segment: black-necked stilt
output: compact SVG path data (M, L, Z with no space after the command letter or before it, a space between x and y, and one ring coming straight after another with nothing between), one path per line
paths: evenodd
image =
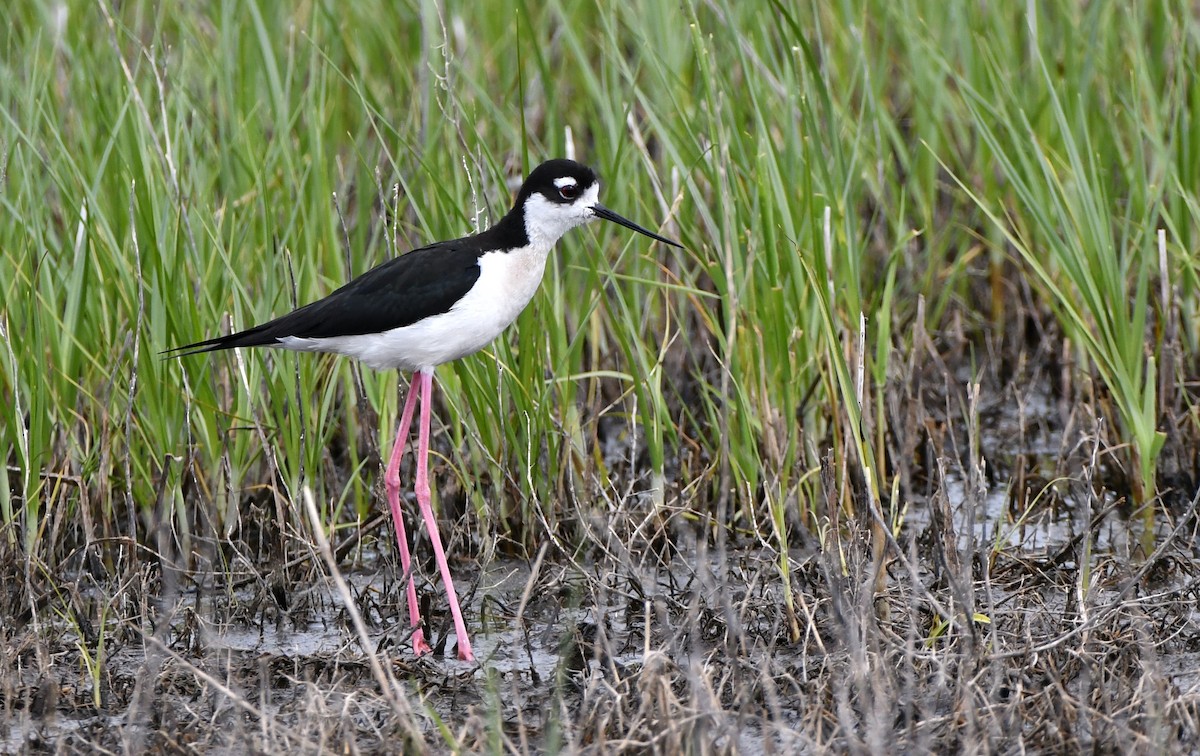
M673 246L681 246L616 214L598 202L599 181L592 169L571 160L555 159L535 167L521 187L512 210L495 225L479 234L423 247L379 265L324 298L268 322L243 331L169 350L180 356L239 347L266 346L302 351L329 352L354 357L374 368L412 371L414 375L384 478L404 571L409 575L406 593L416 655L431 651L421 629L409 550L400 504L400 463L417 399L423 397L419 424L415 491L448 597L458 640L459 659L474 659L431 504L427 465L434 367L476 352L496 338L528 304L541 281L550 249L569 230L599 217Z

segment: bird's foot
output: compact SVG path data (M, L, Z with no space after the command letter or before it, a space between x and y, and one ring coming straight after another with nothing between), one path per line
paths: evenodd
M419 657L432 652L432 648L427 642L424 637L423 630L419 628L412 634L412 642L414 655Z

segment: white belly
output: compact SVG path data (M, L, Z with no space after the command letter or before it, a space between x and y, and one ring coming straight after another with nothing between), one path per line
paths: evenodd
M527 249L518 251L485 253L480 259L480 275L474 287L447 312L426 318L414 324L374 334L320 338L284 337L279 340L280 346L293 350L331 352L355 358L376 369L398 369L412 371L431 368L479 351L496 338L525 308L540 284L549 250Z

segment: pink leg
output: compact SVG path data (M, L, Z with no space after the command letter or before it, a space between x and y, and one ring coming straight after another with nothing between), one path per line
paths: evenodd
M417 466L415 487L418 503L425 521L448 598L457 636L458 656L460 660L473 661L474 657L467 634L440 536L436 519L431 507L428 477L428 457L433 383L432 371L421 370L414 377L414 386L420 382L423 396L418 434Z
M415 629L412 636L414 654L420 656L432 650L424 638L420 623L419 612L411 563L411 558L400 501L400 485L399 470L416 402L420 395L421 385L419 381L413 380L406 400L390 460L385 473L385 487L393 520L404 573L407 579L406 595L411 627Z

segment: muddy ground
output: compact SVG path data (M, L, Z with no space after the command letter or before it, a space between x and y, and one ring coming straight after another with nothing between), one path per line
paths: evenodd
M976 396L964 371L921 387L921 433L903 510L886 512L891 536L882 593L876 594L868 524L862 517L790 521L789 603L775 542L742 527L722 531L677 491L655 512L635 482L583 518L587 545L573 550L551 538L530 558L462 558L471 545L453 537L450 547L478 662L455 660L448 613L431 559L420 564L418 584L435 653L416 660L407 641L402 584L385 516L341 534L334 547L351 601L337 588L322 552L306 532L289 533L289 559L272 561L246 530L231 538L196 539L184 571L169 528L160 528L138 544L120 538L78 547L53 567L3 554L0 593L0 751L38 753L344 752L450 751L627 753L1028 752L1161 753L1200 750L1200 569L1194 484L1180 471L1165 496L1153 555L1138 554L1140 520L1119 488L1120 468L1093 413L1060 397L1053 374L1037 370L1010 377L986 376Z

